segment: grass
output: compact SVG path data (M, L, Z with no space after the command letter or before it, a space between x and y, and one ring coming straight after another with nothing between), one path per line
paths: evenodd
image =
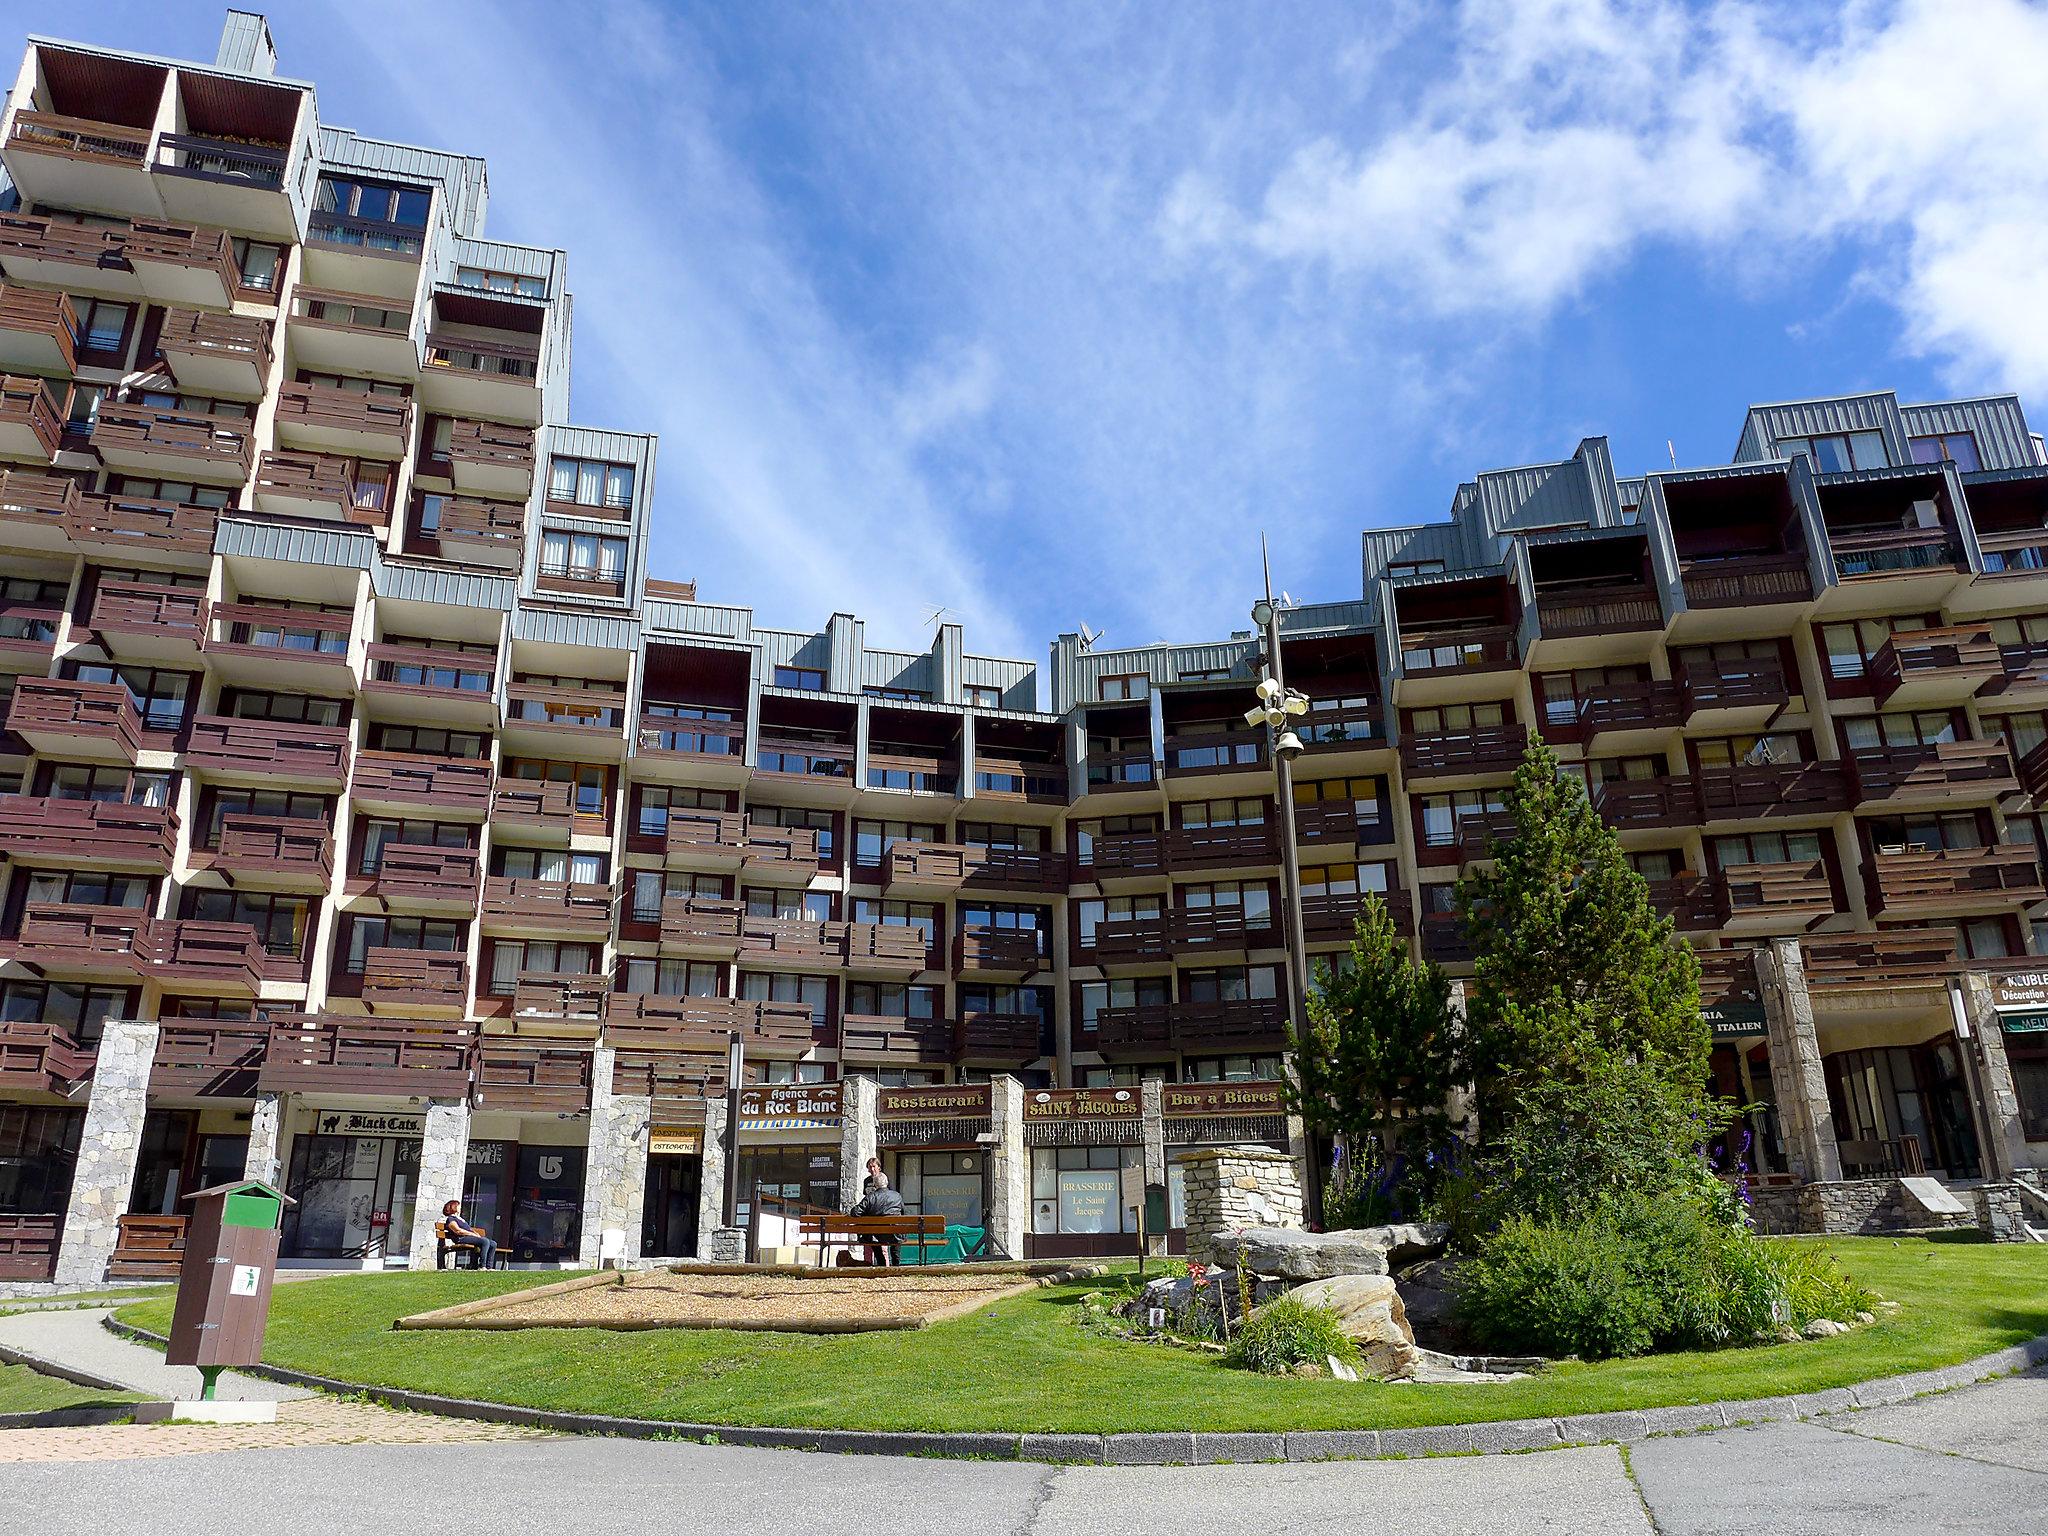
M141 1401L138 1395L83 1387L56 1377L48 1376L21 1365L0 1364L0 1415L47 1412L55 1410Z
M393 1332L395 1317L561 1278L556 1274L452 1272L361 1276L298 1283L276 1290L265 1356L272 1363L357 1382L571 1411L714 1423L874 1429L1038 1432L1193 1429L1209 1431L1387 1427L1571 1414L1805 1392L1954 1363L2048 1332L2048 1247L1843 1238L1826 1244L1856 1277L1902 1305L1875 1324L1833 1340L1559 1367L1536 1378L1500 1385L1431 1386L1268 1379L1222 1368L1210 1356L1100 1336L1073 1323L1086 1283L1048 1288L923 1331L829 1337L701 1331L616 1333L593 1330L538 1330L517 1333ZM171 1303L157 1300L122 1309L123 1319L160 1333L167 1327Z

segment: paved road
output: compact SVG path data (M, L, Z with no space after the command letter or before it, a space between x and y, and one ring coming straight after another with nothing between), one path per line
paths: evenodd
M128 1446L126 1457L0 1466L0 1533L128 1529L273 1532L445 1529L449 1489L470 1491L461 1529L565 1532L915 1529L938 1536L1015 1532L1041 1536L1130 1536L1175 1531L1342 1533L1385 1530L1428 1536L1570 1533L1575 1536L1911 1536L2048 1533L2048 1370L1943 1396L1828 1419L1642 1442L1628 1452L1600 1447L1521 1455L1316 1465L1114 1469L872 1458L541 1436L454 1445L346 1445L156 1457Z

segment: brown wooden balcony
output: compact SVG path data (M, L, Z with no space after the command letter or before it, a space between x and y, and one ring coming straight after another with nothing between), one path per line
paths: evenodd
M332 879L333 837L328 823L315 819L233 814L222 817L218 846L213 853L211 867L235 887L313 893L327 891Z
M1983 574L1992 577L2037 578L2048 569L2048 528L2022 528L1996 531L1978 530L1977 539L1983 558Z
M273 363L270 326L258 318L193 309L172 309L165 313L157 346L182 389L211 396L252 397L262 394Z
M1309 758L1386 746L1385 712L1376 704L1324 705L1312 700L1308 712L1295 721L1295 729Z
M31 667L46 666L55 653L57 638L64 616L62 604L0 598L0 654L9 655Z
M1787 764L1765 763L1700 769L1693 779L1698 787L1703 822L1823 818L1849 809L1850 791L1845 765L1840 762L1808 762Z
M682 952L734 958L740 953L745 917L744 903L735 900L702 896L676 896L663 899L660 917L660 941L663 948Z
M1760 1010L1762 998L1755 962L1755 951L1746 945L1732 948L1696 951L1700 972L1699 993L1702 1012L1735 1009L1743 1011Z
M1166 857L1171 868L1178 872L1271 865L1280 859L1278 824L1269 821L1232 827L1174 828L1166 833Z
M949 1062L955 1054L955 1027L952 1020L846 1013L839 1020L839 1049L843 1059L853 1059L916 1062Z
M1270 761L1266 733L1243 730L1226 730L1171 734L1164 738L1164 763L1167 776L1178 777L1209 774L1256 772L1265 769Z
M411 439L414 413L413 401L407 396L354 391L329 385L287 383L278 394L275 421L279 443L326 452L390 459L403 458Z
M1492 858L1497 843L1509 840L1517 835L1518 824L1513 814L1505 809L1496 811L1475 811L1457 815L1454 822L1455 862L1460 864ZM1454 862L1442 843L1424 841L1418 852L1419 862L1434 865Z
M606 1004L605 1039L620 1051L716 1051L721 1076L729 1034L740 1033L748 1055L788 1059L803 1055L816 1041L811 1009L803 1003L756 1001L742 998L682 996L614 992Z
M591 1049L486 1036L480 1041L476 1057L473 1103L478 1110L535 1115L578 1115L590 1109L594 1058Z
M492 768L484 759L444 758L409 753L366 751L356 755L351 783L351 796L368 807L433 805L444 815L481 818L487 815L492 802Z
M610 936L615 893L607 883L542 880L493 876L484 882L481 911L484 920L498 926L511 926L521 933L569 935L601 939Z
M665 862L671 866L714 869L738 868L746 850L747 819L742 812L671 807L668 814L664 843Z
M378 641L366 645L362 693L390 717L446 724L485 725L496 723L496 654Z
M517 566L523 550L525 511L523 504L452 496L441 503L438 526L432 535L447 556L498 566Z
M13 947L14 959L41 972L141 981L150 975L151 951L148 934L151 919L147 909L31 901L24 907Z
M1662 629L1663 617L1657 594L1646 585L1618 587L1554 588L1537 592L1538 633L1547 640Z
M1514 628L1505 624L1447 629L1410 629L1403 627L1398 636L1402 675L1406 680L1455 676L1468 673L1513 670L1519 666Z
M0 796L0 854L58 868L137 868L168 872L177 848L179 821L171 806L152 806L119 802L10 794Z
M764 735L759 739L755 772L781 777L852 781L856 756L852 744L786 739Z
M249 923L160 918L150 924L146 935L154 976L176 989L254 997L269 976L287 979L298 974L297 956L270 956Z
M923 935L917 930L903 924L848 922L829 926L843 928L844 963L850 970L901 975L913 974L932 965L934 961ZM744 938L746 949L754 949L754 923L759 920L750 919Z
M260 1075L267 1059L272 1022L262 1018L172 1018L162 1020L149 1085L152 1096L250 1098L257 1092Z
M744 750L746 728L744 722L696 719L652 713L642 713L636 738L635 756L648 758L669 757L684 759L725 759L738 764Z
M96 1059L96 1048L81 1045L61 1024L29 1020L0 1020L0 1089L66 1093L92 1076Z
M1103 919L1095 924L1091 944L1084 933L1080 956L1104 965L1138 963L1170 958L1172 951L1167 916L1163 913Z
M562 780L514 779L498 779L493 792L491 819L535 826L548 826L567 832L578 815L575 786Z
M23 544L32 540L40 547L55 547L71 536L73 522L85 499L76 480L37 471L14 468L0 468L0 527Z
M954 763L944 756L871 750L867 757L866 786L871 789L895 790L918 794L953 795L958 792L959 777Z
M1033 892L1065 892L1070 868L1066 853L1046 850L1000 848L921 842L896 842L888 851L884 879L889 888L943 893L960 890L987 890Z
M989 976L1003 976L1020 979L1045 969L1051 964L1049 937L1043 929L990 929L968 928L955 934L953 963L957 973Z
M1646 779L1614 779L1595 786L1591 797L1594 810L1611 826L1620 831L1698 826L1702 813L1699 791L1694 779L1669 776L1658 776Z
M1654 732L1674 729L1682 724L1687 710L1680 684L1672 680L1654 679L1631 682L1612 682L1587 685L1593 690L1578 700L1575 722L1578 739L1590 747L1603 736L1632 732Z
M1308 846L1333 845L1372 845L1392 843L1395 836L1392 823L1382 809L1376 815L1363 813L1358 802L1330 800L1297 805L1295 809L1296 834L1302 844Z
M142 741L142 722L131 696L123 684L25 677L15 683L6 718L6 730L24 740L38 754L63 758L119 759L133 764Z
M165 586L154 583L110 579L101 581L95 591L87 624L111 655L147 659L179 659L196 653L205 636L208 602L203 590Z
M1173 1051L1173 1004L1144 1004L1099 1009L1095 1022L1095 1048L1106 1057L1157 1056Z
M1434 778L1509 775L1519 766L1528 741L1527 727L1517 724L1475 727L1466 730L1409 734L1399 743L1404 774L1412 778Z
M1193 908L1175 908L1168 913L1168 939L1175 949L1241 949L1277 946L1283 942L1283 933L1277 917L1271 911L1254 916L1235 904Z
M1847 933L1805 936L1801 944L1809 990L1824 991L1917 989L1939 991L1960 967L1953 930L1930 929L1866 933Z
M1722 920L1715 882L1697 873L1686 871L1675 876L1647 881L1648 898L1653 909L1660 915L1672 919L1675 931L1680 933L1709 932L1719 928Z
M153 168L162 176L205 183L220 188L228 198L269 195L281 198L289 164L289 151L284 145L216 138L202 135L165 132L157 137Z
M1368 895L1378 894L1386 906L1395 931L1405 935L1415 931L1408 891L1395 887L1383 892L1313 893L1302 895L1303 929L1308 942L1323 944L1338 942L1348 944L1355 934L1357 921L1363 915Z
M381 846L374 878L374 894L391 911L466 915L476 909L481 875L481 855L477 848L391 842Z
M261 663L260 676L288 664L301 680L346 692L353 686L348 648L353 625L352 615L253 602L217 602L211 607L208 632L201 647L213 663Z
M460 1020L383 1018L325 1014L274 1022L259 1079L263 1091L453 1099L468 1097L476 1038L473 1026Z
M126 402L103 402L92 427L92 444L102 461L118 470L151 477L188 478L239 486L249 478L255 462L253 422L245 417Z
M1736 608L1812 600L1813 594L1809 565L1804 555L1792 553L1758 553L1711 560L1699 559L1682 561L1681 580L1688 609Z
M64 520L73 542L108 555L127 555L146 548L152 555L176 555L197 561L211 556L219 517L215 508L116 494L81 495L75 510L67 513Z
M418 371L418 355L412 335L412 316L405 299L311 287L303 283L294 289L289 324L293 353L303 365L321 370L409 378Z
M1942 916L1967 912L2005 909L2046 898L2038 850L2028 845L2000 845L1976 848L1889 852L1877 849L1866 857L1864 873L1870 911L1895 916Z
M1075 877L1100 882L1109 880L1140 879L1162 876L1169 870L1166 833L1156 832L1119 832L1100 835L1094 838L1088 859L1084 862L1077 861Z
M1043 1026L1036 1015L970 1010L963 1013L957 1022L953 1043L954 1053L964 1060L1020 1064L1036 1060L1043 1054Z
M1238 999L1199 1003L1181 1002L1173 1008L1173 1044L1181 1053L1229 1053L1278 1048L1286 1044L1288 1036L1287 1004L1281 999Z
M1857 750L1846 758L1854 800L1858 806L1946 805L1952 803L1989 803L2020 788L2013 761L2003 740L1968 740L1911 747Z
M346 457L310 451L264 450L250 492L256 509L283 517L336 521L381 529L389 524L389 512L381 503L381 487L376 496L360 493L352 464Z
M1682 693L1684 718L1690 723L1699 723L1697 717L1707 714L1738 714L1744 723L1769 724L1790 704L1791 692L1783 668L1777 660L1752 658L1711 664L1695 663L1684 668L1678 679Z
M11 212L0 215L0 259L10 274L41 284L59 285L78 281L82 269L97 274L127 272L122 252L124 229L48 216ZM130 285L129 291L139 294L139 287Z
M817 830L813 828L794 828L753 824L750 820L745 831L743 862L748 875L755 880L774 884L805 883L818 872L821 862Z
M1439 965L1449 966L1470 965L1474 959L1474 951L1463 920L1456 912L1425 915L1420 926L1421 949L1425 959Z
M70 299L62 291L30 289L14 284L0 284L0 368L67 377L76 372L76 343L80 332Z
M607 570L581 566L567 561L543 557L536 567L536 588L541 591L586 598L619 598L625 595L626 583L624 570Z
M1715 882L1722 925L1785 932L1811 927L1837 912L1837 902L1825 860L1732 864L1721 867Z
M614 757L622 746L626 696L624 688L595 684L564 686L514 681L505 684L505 724L507 731L532 731L550 746L574 752L578 743L603 744Z
M58 114L24 109L16 113L11 130L10 152L44 155L99 165L140 168L147 163L153 130Z
M0 1214L0 1280L47 1281L53 1278L64 1226L62 1214Z
M242 293L241 270L228 235L224 231L136 218L121 239L121 254L135 273L144 293L157 304L198 305L226 310Z
M2001 646L2002 676L1980 689L1980 696L1998 695L2002 704L2018 704L2010 695L2023 694L2038 697L2048 690L2048 641L2023 642Z
M0 456L48 465L60 445L63 432L63 419L49 383L39 378L0 374Z
M1988 622L1926 629L1894 631L1871 659L1869 673L1872 691L1880 706L1953 705L1971 697L1987 685L2003 680L2004 662Z
M349 777L350 739L347 727L211 715L196 716L186 739L185 758L186 767L225 782L260 783L285 780L292 785L339 790Z
M1119 790L1148 788L1156 783L1156 767L1149 747L1109 752L1089 751L1084 762L1088 792L1105 793Z
M1951 534L1944 527L1924 528L1914 527L1838 532L1830 530L1827 537L1838 576L1844 580L1873 579L1960 567L1959 551Z
M429 331L425 339L425 362L420 390L432 409L445 414L487 416L538 423L540 415L539 367L540 351L536 342Z
M521 971L515 979L511 1001L514 1014L523 1017L596 1021L604 1018L611 993L610 978L601 974L576 974L547 971Z
M522 496L531 490L535 469L535 434L533 428L496 422L457 419L451 423L447 457L455 484L460 491L499 496Z
M1041 804L1065 804L1068 798L1068 774L1063 764L1006 757L977 750L973 758L974 795L976 799L1017 801Z
M361 992L362 1002L374 1013L401 1015L411 1012L460 1014L466 1005L468 985L466 957L457 952L370 947L366 950Z

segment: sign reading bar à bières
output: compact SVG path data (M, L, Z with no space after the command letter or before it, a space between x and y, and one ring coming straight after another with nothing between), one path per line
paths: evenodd
M1212 1084L1168 1085L1162 1089L1162 1112L1167 1117L1265 1116L1282 1114L1286 1111L1283 1086L1277 1082L1238 1082Z

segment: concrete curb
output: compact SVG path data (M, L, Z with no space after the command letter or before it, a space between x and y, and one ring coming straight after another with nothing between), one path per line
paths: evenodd
M1165 1432L1050 1434L843 1431L830 1429L743 1427L559 1412L357 1384L266 1365L236 1368L247 1375L364 1399L393 1408L562 1432L872 1455L900 1455L1101 1465L1185 1465L1508 1453L1598 1443L1630 1443L1651 1437L1765 1422L1809 1419L1951 1390L2048 1362L2048 1334L1962 1364L1800 1395L1564 1417L1387 1429L1233 1433ZM166 1343L162 1336L121 1323L109 1315L102 1324L119 1336L154 1345Z
M149 1394L127 1384L5 1345L0 1343L0 1363L25 1366L41 1374L57 1378L91 1390L112 1391L135 1396L141 1400L149 1400Z

